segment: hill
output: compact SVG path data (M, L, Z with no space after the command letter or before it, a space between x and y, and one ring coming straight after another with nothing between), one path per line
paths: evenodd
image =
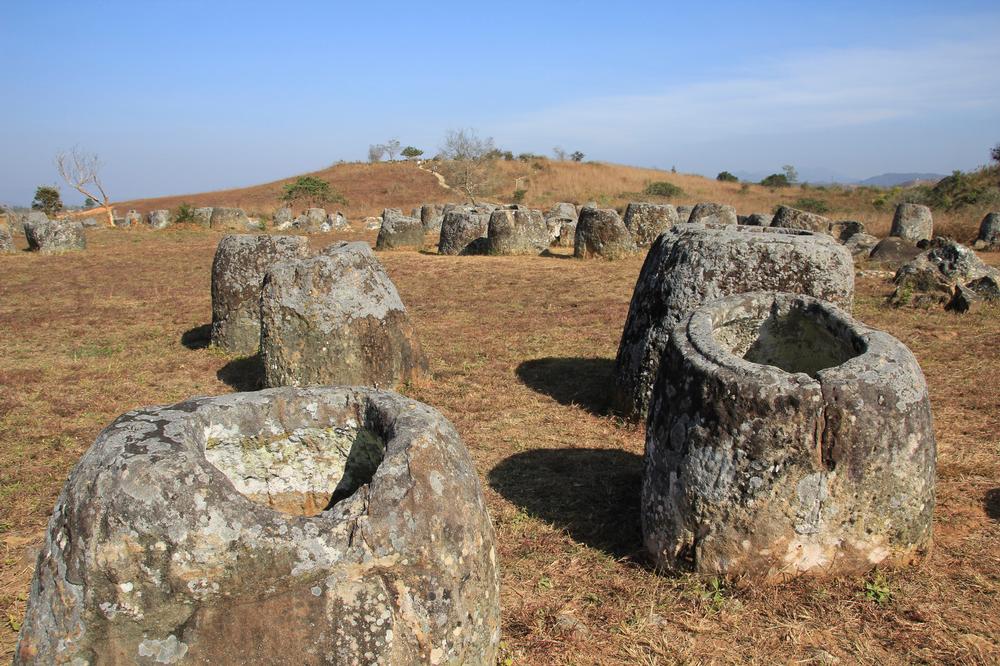
M908 186L919 183L936 183L946 175L930 173L885 173L856 182L860 185L882 187Z
M622 209L628 202L639 200L658 201L691 205L705 200L733 205L739 213L770 212L778 205L820 209L831 218L861 220L877 235L888 232L895 197L860 187L802 185L775 189L749 183L726 183L696 175L601 162L557 161L539 157L526 160L498 161L491 195L485 199L497 202L514 202L516 190L523 190L520 201L532 207L546 208L561 200L579 204L594 202L601 206ZM387 206L407 211L422 204L465 200L461 193L448 187L435 171L436 162L398 162L378 163L341 163L306 175L324 180L349 203L330 207L341 210L350 219L379 214ZM236 206L266 220L281 204L282 187L299 176L242 188L123 201L114 204L119 215L132 208L144 213L157 208L174 209L182 203L198 206ZM986 210L971 206L960 211L935 214L942 228L958 223L963 230L958 237L972 234ZM680 187L683 194L667 199L645 195L644 190L650 183L663 181Z

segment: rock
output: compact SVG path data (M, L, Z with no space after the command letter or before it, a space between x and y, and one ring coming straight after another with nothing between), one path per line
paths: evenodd
M930 240L933 236L933 221L930 209L926 206L908 203L900 203L896 208L889 236L903 238L911 241Z
M574 256L578 258L588 258L599 257L611 260L617 260L636 253L637 249L632 236L614 209L600 209L586 206L581 212L575 231L574 248Z
M412 217L405 216L397 209L387 209L383 211L381 224L375 247L379 250L387 250L404 248L408 247L418 249L422 249L424 237L424 231L420 220Z
M257 353L260 340L260 299L263 281L268 267L284 259L308 256L308 239L296 236L240 234L224 236L218 244L213 263L211 291L212 301L212 344L232 354L252 355Z
M454 428L436 409L394 393L355 387L324 387L229 394L127 412L104 430L72 471L55 507L37 564L14 664L126 663L247 664L495 664L500 634L499 582L494 535L473 461Z
M779 206L773 218L770 226L779 228L800 229L831 234L831 221L823 216L787 206Z
M628 203L624 216L623 222L635 241L637 247L647 247L664 231L678 223L677 209L672 205L636 202Z
M754 226L767 227L771 226L774 216L769 214L758 213L754 213L748 216L745 224L749 226Z
M327 224L327 213L325 209L319 208L308 208L292 222L292 226L296 229L308 233L314 233L327 231L329 227L325 228Z
M829 223L829 232L833 237L841 242L845 242L855 235L860 234L866 234L866 227L862 222L851 220L842 220Z
M896 288L889 300L893 305L909 305L924 307L950 303L957 287L969 285L985 278L994 281L1000 280L1000 271L982 262L973 250L947 238L939 237L931 241L929 249L899 268L893 280Z
M898 266L913 259L924 251L912 241L897 237L888 237L878 242L869 255L869 261L889 266Z
M126 227L135 227L142 223L143 220L142 215L133 209L128 211L125 216Z
M13 238L9 227L6 223L0 226L0 254L7 254L16 252L16 248L13 242Z
M210 227L215 230L234 231L247 231L250 227L250 220L244 211L239 208L230 208L216 207L212 209L210 221Z
M289 206L281 206L272 214L272 225L275 230L281 231L285 231L292 227L295 220L292 210Z
M492 255L538 255L547 250L550 243L548 229L542 211L522 208L514 209L497 209L492 213L488 224L487 245L486 253Z
M691 214L694 210L694 206L686 205L678 205L676 208L678 216L679 223L686 223L690 221Z
M55 254L77 250L82 250L86 248L86 241L82 225L77 221L30 218L25 225L25 233L29 251L37 251L43 254Z
M706 303L676 325L666 347L650 409L641 499L643 538L658 568L778 582L799 574L858 575L876 566L900 566L917 561L930 549L935 482L935 440L925 379L911 351L889 334L866 327L830 303L799 295L758 292L741 294Z
M340 231L350 230L351 226L342 212L337 211L328 215L326 224L327 230Z
M314 257L281 261L273 265L266 274L261 299L261 348L265 386L322 384L364 385L391 388L411 382L427 371L427 365L406 310L393 283L365 242L345 243L334 243Z
M192 222L197 225L207 228L211 227L211 220L214 208L210 207L198 207L193 210L193 217Z
M562 246L572 246L572 243L561 242L560 238L563 232L565 226L569 225L575 235L575 228L578 218L578 214L574 205L570 203L561 202L556 204L545 213L545 219L549 234L550 243Z
M123 217L113 217L113 223L116 228L127 228L131 226L130 221Z
M691 223L714 224L737 224L737 218L735 208L732 206L715 203L699 203L693 207L687 221Z
M477 249L480 245L469 246L478 239L487 237L488 233L489 221L492 211L482 208L456 207L444 213L440 236L438 250L439 254L450 255L477 253Z
M441 204L423 204L419 211L419 218L423 227L425 232L440 232L444 214L443 210L444 206Z
M90 228L96 228L101 226L101 222L97 218L93 217L85 217L78 220L85 229Z
M559 247L575 247L575 238L577 222L563 222L559 230L559 235L553 244Z
M982 300L976 292L972 289L963 285L959 284L955 288L951 298L944 308L947 310L963 314L977 309Z
M867 259L879 242L879 239L865 233L857 233L850 236L843 244L851 253L855 258Z
M171 225L171 214L169 210L163 209L150 211L147 218L150 228L156 230L161 230Z
M988 249L992 250L1000 247L1000 212L990 212L982 219L976 241L976 245L977 249Z
M854 294L854 267L850 253L830 236L806 231L729 225L704 225L688 224L669 229L651 247L637 281L616 358L613 400L618 411L629 418L645 418L663 350L674 325L703 303L735 293L768 290L807 294L851 308Z
M381 219L378 217L374 217L370 216L363 219L364 230L373 230L380 229L381 225Z

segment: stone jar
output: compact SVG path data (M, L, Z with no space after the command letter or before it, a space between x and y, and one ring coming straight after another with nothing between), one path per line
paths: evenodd
M172 406L145 408L126 413L105 429L73 470L57 502L39 558L14 660L14 664L332 664L495 664L499 635L499 584L494 535L473 462L453 426L435 409L393 393L361 388L329 387L306 389L286 388L189 400Z
M644 544L659 568L773 580L802 574L860 574L877 565L902 565L920 559L931 546L931 521L935 500L935 442L926 383L915 358L903 344L886 333L865 327L832 304L802 295L757 292L726 297L703 305L676 325L666 349L649 413L641 504Z
M266 272L260 300L260 344L265 386L345 384L395 388L426 373L428 366L407 311L392 281L367 244L339 242L329 246L316 256L277 262Z
M640 419L645 417L664 346L673 326L702 303L730 294L761 290L771 290L802 293L834 302L851 309L854 291L854 268L851 253L829 236L808 231L732 225L705 225L690 223L670 228L655 241L646 258L635 287L615 363L615 384L613 397L617 410L629 417Z
M306 256L309 251L307 238L291 235L235 234L225 236L220 240L213 260L211 290L213 316L211 338L213 345L233 354L252 355L257 353L260 341L260 298L264 277L268 268L276 262L286 259Z

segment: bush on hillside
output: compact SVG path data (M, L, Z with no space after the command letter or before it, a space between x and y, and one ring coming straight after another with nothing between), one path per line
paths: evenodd
M329 203L337 203L346 205L347 201L345 197L331 188L328 182L309 176L298 177L294 182L285 184L282 199L290 203L306 203L314 205L319 205Z
M684 193L680 187L671 183L663 181L658 181L649 183L644 190L644 194L652 196L659 196L667 198L682 196Z
M790 182L788 178L785 174L772 174L760 181L761 185L771 188L781 188L790 186Z
M194 221L194 207L190 204L186 202L183 202L177 206L172 215L173 221L177 223L188 223Z
M717 175L716 180L722 182L738 182L740 179L730 172L726 171L722 171Z
M825 201L814 198L803 197L798 199L791 204L792 207L798 209L818 214L825 214L830 211L830 207Z

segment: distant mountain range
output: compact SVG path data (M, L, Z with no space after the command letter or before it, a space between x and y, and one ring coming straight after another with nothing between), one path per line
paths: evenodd
M928 182L935 183L946 175L930 173L886 173L861 180L845 176L827 169L808 169L804 168L799 171L799 181L817 185L835 184L833 183L881 187L907 186L919 182ZM734 173L741 181L758 182L769 174L739 171Z

